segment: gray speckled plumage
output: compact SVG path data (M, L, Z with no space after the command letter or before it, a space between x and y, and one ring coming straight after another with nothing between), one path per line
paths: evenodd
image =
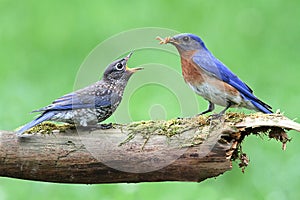
M112 115L122 100L123 93L128 81L133 73L143 68L135 68L131 69L127 68L127 62L132 53L129 54L129 55L112 63L107 67L101 80L91 85L84 88L65 95L57 99L47 106L43 108L33 111L34 112L42 112L40 116L31 122L22 127L17 133L19 135L36 125L44 121L52 121L65 122L82 126L93 125L103 121Z

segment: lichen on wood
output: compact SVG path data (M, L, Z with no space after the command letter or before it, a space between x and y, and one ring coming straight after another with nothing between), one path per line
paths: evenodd
M153 121L144 121L125 124L113 124L111 128L106 130L98 129L83 129L67 124L58 124L50 122L45 122L35 127L25 134L32 137L18 138L14 132L0 131L1 146L0 151L0 176L12 177L25 179L69 183L105 183L155 181L201 181L210 177L215 177L231 169L231 162L237 160L243 172L249 163L248 155L242 150L242 145L248 135L264 135L282 142L283 149L287 148L286 143L290 140L286 132L290 130L300 131L300 125L280 114L272 114L268 115L256 113L248 115L241 113L228 113L221 118L209 117L202 116L189 118ZM144 166L151 167L161 164L167 164L154 170L145 172L134 172ZM124 171L105 165L117 163ZM170 162L165 162L166 157L171 158ZM97 153L92 155L91 150ZM100 156L100 160L94 156ZM111 139L115 141L113 144Z

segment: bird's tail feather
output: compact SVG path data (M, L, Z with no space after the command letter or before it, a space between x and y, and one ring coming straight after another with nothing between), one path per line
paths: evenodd
M47 112L45 113L44 113L40 116L34 120L25 125L20 129L17 131L17 135L20 135L31 128L43 122L44 121L46 121L50 119L56 114L53 112Z
M258 101L256 100L250 100L253 105L260 111L264 113L269 114L273 113L271 109L272 109L270 106L259 100Z

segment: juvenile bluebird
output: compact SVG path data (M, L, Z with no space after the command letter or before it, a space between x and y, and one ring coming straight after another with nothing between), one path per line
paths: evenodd
M47 106L43 108L33 111L34 112L42 112L40 116L17 131L17 134L20 135L29 129L44 121L53 121L64 122L81 126L95 125L96 124L103 121L112 115L122 100L123 93L128 81L133 73L143 68L133 68L131 69L127 67L127 63L132 54L131 52L129 55L121 59L119 59L113 62L107 67L101 80L91 85L84 88L65 95L57 99Z
M169 43L175 46L180 54L181 60L182 73L185 81L192 89L196 93L201 96L209 102L209 108L198 115L201 115L213 111L215 107L215 104L225 107L218 115L220 116L224 114L227 109L231 107L241 107L266 113L272 113L270 106L258 99L248 85L247 85L232 72L207 49L203 41L196 35L188 33L182 33L184 34L179 34L172 37L168 37L164 39L157 37L161 44L165 44Z

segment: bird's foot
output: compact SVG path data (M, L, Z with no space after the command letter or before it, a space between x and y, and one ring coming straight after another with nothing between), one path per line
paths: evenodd
M201 116L202 116L207 113L206 111L204 112L202 112L198 114L192 116L186 117L177 117L176 119L182 120L183 119L188 119L197 118Z
M195 115L194 118L197 118L201 116L206 117L203 115L207 113L210 111L205 111L203 112L202 112L198 114ZM207 120L210 120L210 117L211 115L207 117Z
M223 114L225 113L219 113L215 114L211 114L208 118L208 120L213 121L214 120L218 120L222 121L223 120L225 115Z
M190 119L198 117L200 115L193 115L195 116L183 117L178 117L176 118L177 120Z
M107 123L109 124L98 124L92 125L82 126L78 126L78 129L85 131L87 131L91 132L97 130L104 130L109 129L113 127L112 123Z
M101 129L105 129L103 130L108 129L109 129L113 127L112 123L107 123L109 124L98 124L98 127Z
M195 117L198 117L203 115L207 113L208 112L202 112L200 113L195 115Z

